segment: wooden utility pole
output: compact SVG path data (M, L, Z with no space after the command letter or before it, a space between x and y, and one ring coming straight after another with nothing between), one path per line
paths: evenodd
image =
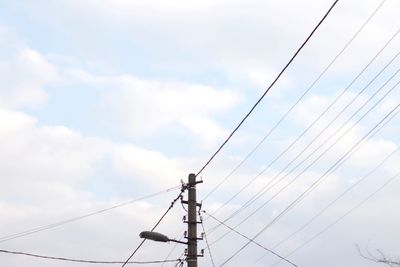
M197 216L197 205L198 207L196 196L196 184L202 181L196 182L196 174L189 174L188 181L188 198L187 203L188 207L187 234L188 232L187 239L187 267L197 267L197 260L198 256L197 249L197 242L198 238L197 233L197 223L198 225Z
M187 267L197 267L197 209L196 186L196 178L195 174L189 174L188 181L188 223L187 221L188 227L188 231L187 262Z

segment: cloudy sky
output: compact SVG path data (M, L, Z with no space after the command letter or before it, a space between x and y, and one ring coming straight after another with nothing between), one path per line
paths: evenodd
M216 0L212 1L106 0L12 1L0 0L0 249L91 260L125 260L139 243L138 232L150 229L180 191L172 190L150 198L140 198L177 186L192 172L197 172L261 95L332 4L331 0L236 1ZM204 199L203 208L221 221L236 211L240 211L225 223L252 238L316 181L322 181L288 212L256 238L259 243L290 259L299 266L376 266L361 257L355 247L380 249L390 256L399 256L399 214L400 166L398 105L399 101L400 33L399 2L395 0L340 1L304 49L243 126L201 175L204 183L198 186L199 201ZM208 235L215 263L218 267L247 241L233 232L221 238L229 230L222 225ZM278 258L251 243L225 266L272 266ZM143 261L179 258L184 247L147 242L132 260ZM0 253L1 264L8 267L31 266L86 266L80 263L57 262ZM184 229L181 217L186 213L178 203L157 230L173 237L180 237ZM84 215L135 199L141 199L128 205L40 232L10 239L14 234ZM308 89L310 89L279 125L273 127ZM215 220L204 215L206 229L210 229L217 225ZM200 261L200 266L212 266L208 252ZM242 206L259 192L264 193L248 206ZM314 236L331 225L330 229L308 242ZM278 266L291 266L283 261ZM206 248L203 240L198 248ZM248 156L263 139L257 150ZM298 231L313 218L312 223Z

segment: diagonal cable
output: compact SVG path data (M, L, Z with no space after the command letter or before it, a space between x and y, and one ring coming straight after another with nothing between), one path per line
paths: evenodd
M0 253L2 253L16 255L28 256L29 257L37 258L49 260L54 260L72 262L79 263L100 264L117 264L124 263L121 261L112 261L96 260L74 259L72 258L58 257L42 255L35 254L17 251L3 250L1 248ZM166 260L144 261L131 261L127 263L132 264L151 264L160 263L171 262L175 262L179 261L179 259L175 259L171 260L166 259Z
M151 232L155 230L155 229L161 222L168 213L173 207L177 200L180 199L186 189L186 185L182 185L180 194L173 200L168 208L153 227L151 230ZM148 239L143 239L140 243L132 253L127 259L121 267L124 267L131 259L137 252L145 242Z
M211 195L235 173L255 152L266 140L285 119L300 102L309 92L315 85L325 74L349 46L375 15L382 6L387 0L383 0L362 25L350 39L342 48L318 76L300 97L279 120L264 136L257 144L240 162L231 172L227 175L210 191L206 195L203 199L204 202L207 198ZM218 208L214 213L222 208L235 198L235 197L242 192L240 191L230 199Z
M365 135L349 150L338 160L321 176L315 181L301 194L294 200L281 212L276 216L257 233L252 239L253 240L255 239L267 230L271 226L288 212L301 201L324 180L326 179L328 174L336 170L340 166L356 151L361 147L360 144L365 140L370 138L377 133L376 129L378 129L380 125L385 125L392 120L394 116L398 114L397 110L400 106L400 102L388 113ZM227 259L224 262L221 266L225 265L227 263L240 253L243 249L247 247L251 242L249 241ZM393 116L391 115L396 114Z
M383 189L388 185L394 180L400 177L400 173L397 173L397 174L393 176L389 179L381 186L365 198L356 205L354 206L341 216L337 219L328 225L323 229L314 235L296 248L286 255L286 257L288 257L292 255L299 250L327 231L346 217L363 205L375 195ZM279 263L278 262L270 266L275 266Z
M231 201L253 183L262 175L276 162L297 143L310 129L314 127L319 120L337 103L352 86L364 73L389 45L397 36L400 32L400 27L374 56L363 68L356 76L347 86L324 110L301 134L297 136L295 140L294 140L277 156L264 168L255 176L243 187L232 197L226 202L221 206L224 206ZM246 205L254 200L265 188L265 186L262 188L246 202L245 206ZM388 64L390 64L395 59L393 58ZM216 212L221 209L219 208ZM397 57L398 55L394 56Z
M292 173L302 164L307 160L342 129L347 124L348 124L355 115L364 108L366 104L370 102L376 95L380 91L400 72L399 68L377 91L364 102L362 106L358 108L354 114L349 118L334 132L330 136L299 163L276 182L270 186L271 182L277 179L283 172L283 170L281 171L263 187L249 200L237 210L224 220L226 222L238 214L257 200L263 195L267 193L270 189L282 181ZM235 227L239 226L264 207L291 184L310 168L335 145L363 119L380 103L399 85L400 81L399 81L393 86L371 107L349 128L315 159L286 185L273 196L266 201L238 224ZM226 236L230 232L227 232L212 243L214 243ZM336 116L332 121L328 123L328 126L332 124L334 120L336 120L338 116ZM321 132L311 142L307 147L309 147L311 143L315 141L315 139L321 135ZM397 57L400 53L400 51L385 67ZM283 168L285 170L291 162ZM219 225L216 225L213 229L217 229ZM350 104L355 100L354 97ZM326 127L322 131L324 131L328 128ZM373 78L376 79L378 75ZM344 110L342 108L341 114ZM295 157L298 158L300 154ZM303 153L304 151L299 152Z
M292 57L276 77L272 83L268 87L262 95L256 102L249 111L235 128L217 150L203 166L198 172L196 176L200 175L205 168L209 165L214 158L222 149L235 133L242 125L266 95L279 79L286 70L291 64L303 48L311 38L319 27L327 17L339 0L335 0L329 9L315 27L306 39L302 44L297 50Z
M151 198L177 189L181 186L177 186L155 193L151 194L132 200L128 201L103 209L78 216L68 219L38 227L32 228L27 230L12 234L0 237L0 243L10 240L29 235L46 230L54 228L70 223L90 217L99 214L124 206L146 199Z
M294 266L297 267L297 265L286 258L280 255L272 250L267 248L259 243L253 239L251 239L233 228L228 225L211 214L210 214L205 211L203 211L205 214L219 223L220 223L229 229L233 231L237 234L248 240L249 242L253 243L258 246L262 248L272 254Z
M208 240L207 234L204 226L203 220L201 217L201 226L204 234L205 242L206 240L207 249L209 253L210 257L213 267L215 267L215 265L212 253L210 247ZM200 214L200 211L199 212Z
M332 206L339 200L360 184L368 178L373 174L386 163L387 159L388 160L395 154L400 150L400 148L398 148L394 150L382 160L379 164L366 174L360 178L353 184L344 191L334 199L330 202L322 209L310 219L300 227L296 230L273 246L272 249L275 249L280 246L286 242L298 233L300 232L313 222ZM250 266L254 265L263 259L267 254L265 254L256 261Z

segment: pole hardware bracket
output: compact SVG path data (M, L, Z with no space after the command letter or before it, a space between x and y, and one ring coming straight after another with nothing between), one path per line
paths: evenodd
M189 201L185 200L181 200L182 203L188 205L189 203ZM201 208L202 204L203 203L196 203L196 206Z
M201 254L193 255L189 255L187 249L185 249L185 252L184 257L185 255L188 259L189 260L190 258L197 257L204 257L204 249L201 249Z
M189 222L188 219L187 221L184 215L183 222L183 223L190 224L200 224L203 222L201 221Z
M185 186L187 189L194 188L195 188L196 185L204 182L202 181L204 180L200 180L200 181L189 182L185 184Z
M188 240L204 240L204 232L203 234L202 232L200 237L190 238L187 236L187 231L185 231L184 234L184 238Z

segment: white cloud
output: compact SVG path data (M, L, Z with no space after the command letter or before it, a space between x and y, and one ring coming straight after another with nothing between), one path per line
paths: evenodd
M0 59L0 75L2 78L0 86L0 105L3 107L13 108L22 107L35 107L44 103L47 97L44 87L49 84L57 81L60 79L56 67L49 62L41 55L36 51L26 47L18 48L8 59Z
M140 148L130 145L119 145L114 148L113 153L113 167L116 173L124 176L131 177L131 179L139 183L144 183L152 185L154 187L159 187L164 188L178 183L180 179L187 176L186 171L184 167L183 160L171 159L157 151L153 151Z
M143 78L134 74L116 74L96 75L81 68L73 58L53 54L46 57L22 43L0 64L0 74L8 77L0 89L0 168L3 174L2 200L0 206L3 228L8 230L51 222L53 217L73 216L86 208L92 210L113 204L104 199L97 187L84 190L80 185L105 170L114 184L121 180L133 180L132 187L137 188L144 186L151 188L170 186L186 176L193 159L171 158L164 152L147 149L136 144L114 143L110 140L87 136L74 129L59 125L44 125L40 119L10 109L37 106L46 102L46 86L58 80L60 76L78 86L93 86L101 96L100 118L121 129L133 137L163 134L166 128L182 127L209 147L228 133L216 119L237 105L240 97L231 91L190 81L182 82L175 75L166 82L153 77ZM63 9L56 8L44 18L53 17L66 32L73 33L80 55L86 56L85 43L90 50L90 57L101 57L106 63L109 58L102 48L108 45L98 36L103 35L112 40L108 34L118 28L129 45L133 39L146 47L146 53L157 59L153 62L137 62L138 66L145 63L157 68L198 74L197 69L216 71L231 80L245 78L254 85L263 85L273 77L276 70L287 58L320 16L322 11L331 1L305 2L282 1L279 5L271 2L249 2L244 6L241 2L135 1L67 1ZM118 259L129 254L138 233L151 225L172 198L166 198L156 204L144 202L100 218L96 218L30 239L15 241L17 248L30 250L34 247L44 253L99 258L106 252ZM391 213L386 200L396 203L396 185L388 191L391 198L381 196L373 206L373 215L382 214L371 223L371 212L363 212L337 230L333 229L332 235L296 259L299 263L306 262L319 267L321 262L335 266L360 264L347 245L355 240L364 240L373 228L373 237L382 241L382 248L398 247L386 237L397 228L386 222L389 217L396 221L398 216ZM352 173L363 173L397 145L388 138L376 138L350 160L351 174L336 173L296 211L260 240L264 245L272 243L298 226L299 222L308 218L353 177ZM301 68L300 76L309 68L318 68L343 40L348 38L377 3L369 1L360 5L347 2L338 7L323 26L326 30L319 33L299 60L296 71ZM306 173L287 193L276 200L245 229L246 233L254 231L302 190L329 164L347 149L365 131L365 125L356 128L320 165ZM385 39L396 25L397 9L390 5L385 16L359 40L355 56L342 61L338 73L350 71L368 58L364 53L373 53L380 40ZM257 170L252 169L253 164L258 166L274 153L276 141L273 141L250 164L221 189L222 193L210 198L211 211L242 186ZM308 99L295 113L295 127L303 127L329 103L330 98L316 94ZM213 187L237 162L234 158L218 162L204 174L205 184L199 187L199 194ZM45 266L46 262L35 263L21 258L11 258L1 262L8 266ZM316 226L322 226L341 214L354 200L346 200ZM223 248L217 249L216 258L221 261L239 241L233 237L231 243L223 241ZM244 194L248 197L280 170L278 165L266 176ZM176 212L167 218L164 230L167 234L178 225L180 213ZM151 244L143 250L141 256L149 256L166 248ZM298 87L297 79L285 75L284 87ZM322 257L307 257L316 251L322 255L337 259L339 263L322 261ZM395 172L399 161L395 160L382 171L384 175ZM255 258L260 252L251 250L238 261L248 264L248 258ZM251 138L237 140L245 149L248 142L255 143L256 133L250 133ZM294 240L292 244L298 244L319 228L312 227L310 231ZM58 61L70 66L71 70L60 69L52 63ZM124 48L118 43L117 47L107 47L113 54ZM130 51L133 58L144 51L135 48ZM236 152L223 155L246 155L245 151ZM389 109L394 104L392 99L382 109ZM283 145L290 141L284 136L279 138ZM61 22L66 18L83 23ZM287 129L289 135L295 135L290 125ZM349 14L346 10L357 10L357 14ZM374 188L377 184L370 183L366 189ZM120 67L129 71L132 65ZM238 200L229 209L237 208ZM0 27L0 41L4 37ZM94 27L103 31L92 31ZM344 99L352 97L350 92ZM77 24L80 32L74 30ZM85 247L93 247L89 252Z
M52 194L57 191L58 184L62 184L71 186L82 179L87 178L94 173L95 167L95 162L102 158L107 148L108 143L104 140L93 138L87 138L72 130L62 126L38 126L36 119L23 113L1 109L0 112L0 142L2 149L0 153L2 173L7 182L2 185L2 195L10 197L16 194L20 195L20 189L30 189L26 195L37 194L42 190Z
M108 124L118 128L127 134L154 135L165 127L179 125L190 131L196 135L200 135L206 143L211 144L220 138L226 131L213 118L226 112L238 104L240 98L238 94L232 90L217 88L205 85L144 79L129 74L109 76L95 75L82 69L72 68L65 71L67 79L89 84L97 88L100 96L99 108L102 113L104 119L108 120ZM201 127L209 128L208 132L201 133Z
M99 164L104 164L109 160L113 167L108 170L115 175L115 183L121 175L126 179L132 180L136 183L156 188L166 188L178 183L180 179L186 177L189 163L189 159L170 158L158 151L142 148L128 144L118 144L106 139L84 136L77 132L63 126L40 126L36 119L23 113L0 109L0 142L2 149L0 153L0 167L6 180L1 189L3 196L8 198L16 194L21 195L20 189L29 189L29 194L24 195L38 199L47 198L51 196L70 199L77 192L74 188L83 182L94 178L99 174Z
M156 65L185 72L189 69L195 71L199 68L222 70L229 78L234 80L243 75L251 81L255 78L253 73L263 73L265 69L274 71L275 75L308 34L332 1L314 1L294 2L289 0L280 2L248 1L244 7L241 1L203 1L199 3L191 1L145 1L88 1L66 1L67 11L84 20L90 15L94 21L107 21L107 26L127 29L135 39L140 36L140 43L144 44L148 50L165 60L157 61ZM379 3L375 1L365 1L362 6L349 2L339 3L311 41L295 62L296 70L320 69L356 31ZM350 48L351 52L346 54L344 60L339 60L340 67L335 69L336 73L352 71L354 66L361 66L383 43L397 28L397 2L387 2L374 19ZM357 10L357 12L349 15L349 10ZM298 78L307 72L301 72Z
M220 126L214 121L201 116L189 115L184 117L179 121L192 132L201 138L206 145L212 148L215 147L217 141L221 141L228 136L228 131L224 129Z
M176 125L180 125L191 131L195 134L199 134L200 128L204 126L210 127L210 132L202 134L204 141L208 142L213 142L221 137L225 131L212 119L215 115L225 112L237 104L239 98L237 94L232 91L217 89L209 86L176 82L166 82L141 79L131 75L109 76L96 76L82 70L69 70L69 75L83 82L91 84L101 89L100 109L112 125L130 134L149 135L154 135L164 127ZM202 124L196 127L195 122Z
M314 158L336 142L332 149L322 158L322 161L331 161L343 155L368 133L387 113L387 102L383 101L376 107L372 110L358 123L358 119L365 115L380 97L376 100L374 99L359 112L354 118L344 125L344 124L369 98L369 94L366 93L359 96L355 102L332 123L331 122L341 110L357 96L354 92L347 92L341 98L307 133L305 139L301 140L291 155L295 155L318 135L320 135L311 147L306 150L306 156L319 146L321 146L312 158ZM378 135L367 141L363 147L355 153L351 160L352 167L368 167L379 161L385 155L394 150L397 146L395 140L383 138L379 133ZM329 97L317 95L312 95L304 101L298 106L297 113L294 122L307 127L332 103L336 96ZM395 125L394 121L388 125ZM299 157L304 158L305 156Z
M98 166L109 160L113 165L107 170L115 183L123 175L123 179L133 180L133 190L136 194L129 198L139 197L148 194L134 188L144 186L155 190L171 186L178 183L180 178L186 177L186 169L182 160L168 158L160 153L126 144L116 144L106 139L84 136L78 132L63 126L41 126L37 119L22 112L0 109L0 168L2 172L0 210L1 218L2 236L69 218L108 207L121 202L121 197L113 196L111 200L99 193L97 187L89 188L79 186L101 174ZM82 254L80 246L76 243L90 245L94 241L112 243L113 252L104 259L120 259L125 256L124 251L131 249L125 246L132 238L136 239L139 232L149 228L165 207L161 205L154 205L146 201L142 201L113 212L105 216L100 215L48 231L4 243L3 247L39 253L87 258L98 258L104 246ZM2 254L2 262L10 266L16 266L29 259L18 257L4 258ZM163 223L172 233L177 226L170 217ZM43 266L44 262L31 262L29 266ZM162 203L169 203L172 195L162 198ZM128 234L120 234L121 227L127 229ZM39 240L41 244L37 249L32 249ZM54 247L54 238L60 241ZM113 230L108 229L110 225L114 225ZM175 214L171 218L181 215ZM174 196L177 192L171 192Z

